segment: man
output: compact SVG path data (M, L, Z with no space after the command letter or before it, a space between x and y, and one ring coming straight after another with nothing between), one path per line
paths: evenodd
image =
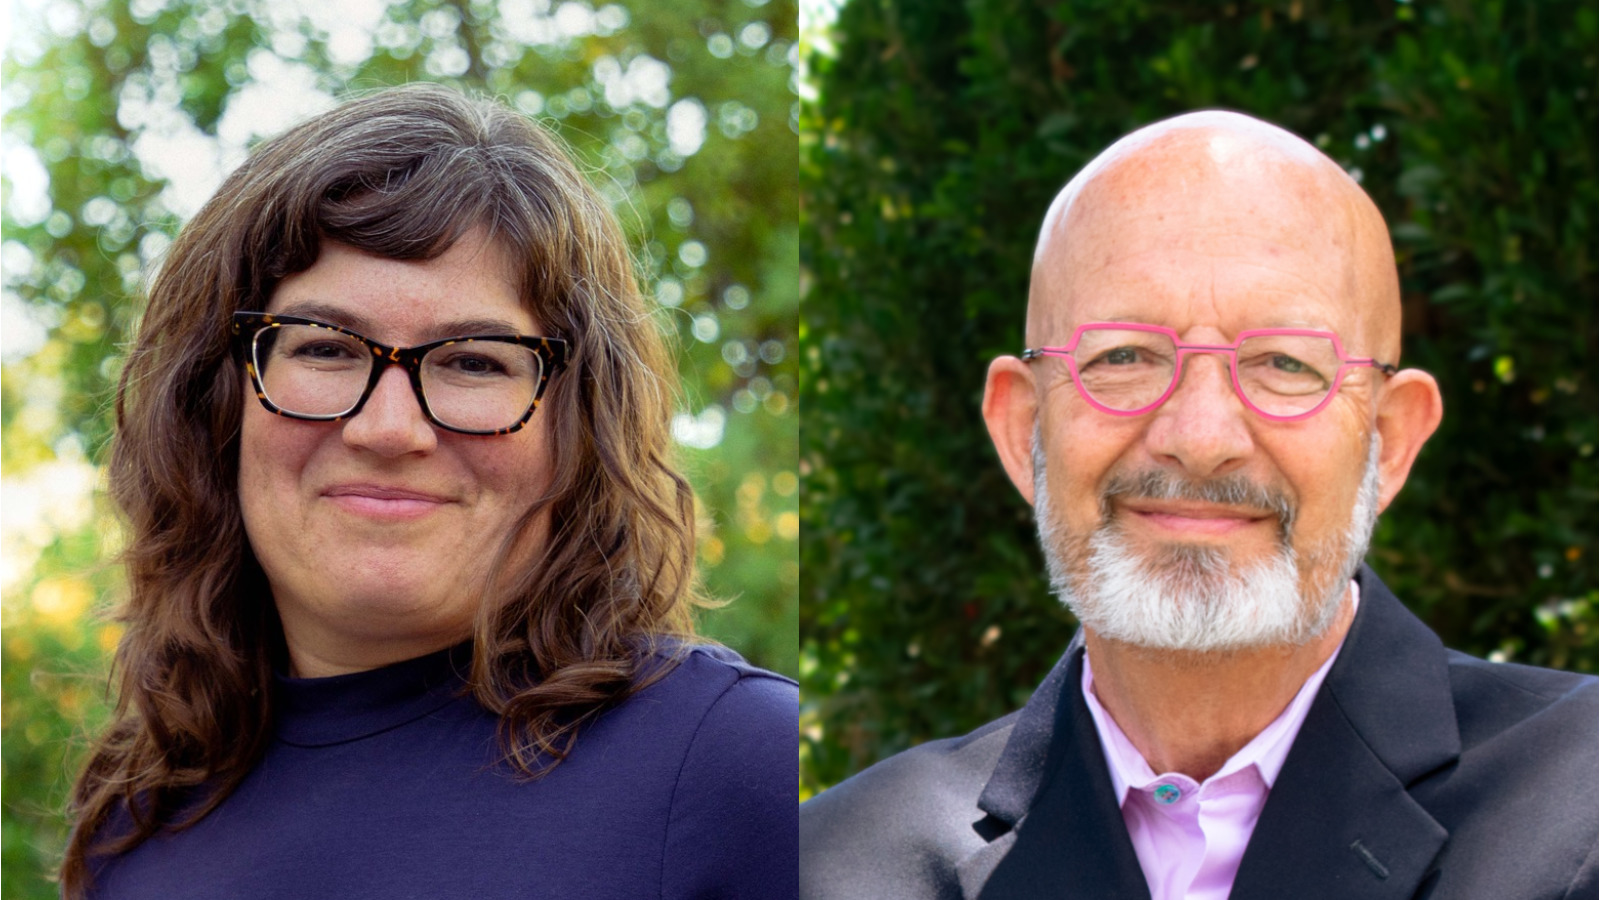
M1400 302L1392 251L1380 212L1340 167L1288 132L1235 113L1201 112L1166 121L1126 136L1083 170L1056 198L1042 227L1032 273L1023 356L995 359L988 372L983 414L1005 470L1035 510L1053 587L1084 627L1026 707L963 738L926 744L877 765L801 807L802 896L810 898L1592 897L1596 896L1596 686L1594 678L1477 660L1447 650L1361 563L1376 515L1393 500L1443 411L1437 383L1426 372L1399 369Z

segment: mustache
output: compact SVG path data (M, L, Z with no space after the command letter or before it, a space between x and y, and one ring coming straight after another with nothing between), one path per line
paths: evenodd
M1273 486L1259 484L1242 475L1227 475L1201 481L1187 480L1162 469L1151 469L1140 472L1113 475L1102 490L1099 501L1102 522L1109 525L1111 521L1112 501L1119 499L1201 502L1256 510L1277 517L1283 541L1288 540L1297 516L1298 504L1283 490Z

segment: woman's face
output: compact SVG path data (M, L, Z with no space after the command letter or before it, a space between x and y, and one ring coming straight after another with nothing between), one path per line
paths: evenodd
M243 397L239 487L244 524L254 553L265 571L284 629L294 675L312 677L368 669L442 649L468 637L490 563L519 518L548 487L550 476L548 414L537 411L524 429L505 436L455 434L426 420L404 369L389 365L358 415L332 423L275 416L261 405L247 381ZM389 260L326 241L314 266L280 282L264 311L337 324L385 345L411 346L463 334L542 332L516 294L503 250L472 232L441 257L425 262Z

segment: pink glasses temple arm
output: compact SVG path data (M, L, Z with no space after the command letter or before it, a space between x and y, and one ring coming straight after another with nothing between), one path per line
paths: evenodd
M1399 371L1398 366L1392 364L1382 363L1374 359L1350 359L1342 361L1348 365L1370 366L1377 369L1386 377L1391 377Z

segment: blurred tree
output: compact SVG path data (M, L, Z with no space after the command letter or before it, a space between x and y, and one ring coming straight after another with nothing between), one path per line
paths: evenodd
M110 432L108 404L119 368L118 352L139 314L138 291L173 236L253 143L333 104L343 94L415 80L435 80L494 95L557 130L577 151L640 250L641 268L681 346L686 405L675 430L706 513L699 554L711 594L734 602L703 617L704 630L762 665L796 675L798 492L796 445L797 230L794 149L798 130L796 16L792 0L684 0L669 4L534 0L225 0L36 0L18 5L3 70L3 262L4 277L3 462L7 477L4 587L4 862L0 890L8 898L55 896L46 880L65 835L59 811L82 741L103 709L104 664L118 631L95 616L118 596L115 521L93 496L94 464Z
M1446 416L1399 499L1381 520L1369 562L1449 644L1479 655L1594 672L1596 663L1596 103L1596 13L1591 4L1447 0L1282 0L1196 4L1174 0L1086 0L1057 4L994 0L938 4L862 0L849 4L809 56L801 142L802 382L802 797L883 757L929 738L956 735L1022 705L1069 640L1075 625L1048 594L1030 516L991 452L978 409L988 359L1020 350L1027 280L1038 224L1058 188L1097 152L1131 129L1195 107L1234 108L1278 123L1313 141L1367 187L1392 227L1404 295L1405 363L1434 372L1444 389Z

